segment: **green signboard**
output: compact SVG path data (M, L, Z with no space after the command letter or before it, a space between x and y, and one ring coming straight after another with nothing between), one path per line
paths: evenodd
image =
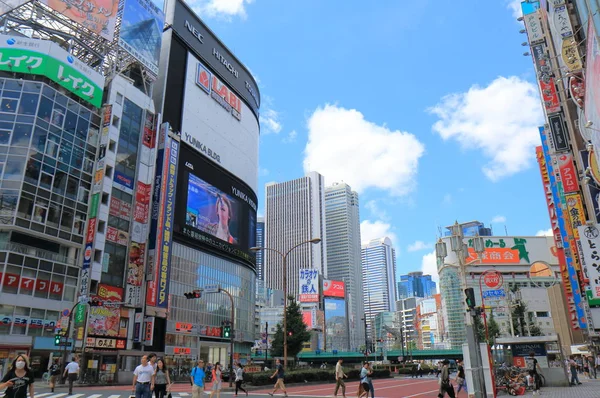
M100 194L97 193L92 195L88 213L90 218L94 218L97 217L98 206L99 202L99 198Z
M96 107L100 107L102 103L104 77L99 73L67 52L55 43L47 40L32 39L24 37L0 35L0 70L10 72L43 75Z
M85 323L85 314L86 306L79 303L76 307L74 316L74 320L75 324L79 325Z

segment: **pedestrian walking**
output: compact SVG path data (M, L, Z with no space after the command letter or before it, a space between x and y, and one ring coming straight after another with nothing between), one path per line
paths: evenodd
M214 367L212 371L212 375L213 383L210 395L210 398L214 397L215 392L217 394L217 398L220 398L220 394L222 387L222 381L221 374L222 376L221 366L219 362L217 362Z
M360 373L360 380L359 389L357 394L358 398L368 397L368 394L370 389L368 381L369 368L369 364L368 362L364 362L363 366Z
M457 384L458 389L457 387L456 395L458 396L461 390L464 389L465 393L468 395L467 387L466 383L464 366L462 361L461 359L457 359L456 361L457 365L457 375L455 380Z
M18 355L13 361L10 369L6 373L0 382L0 390L5 389L4 396L6 398L27 398L27 391L29 388L29 398L35 398L34 389L34 375L28 364L28 358L24 355Z
M73 385L74 381L78 379L80 369L77 357L73 357L71 362L66 366L62 377L68 377L69 395L73 395L72 391L73 389Z
M334 391L334 395L336 398L338 393L340 386L342 390L342 396L345 398L346 387L343 379L348 377L347 376L344 372L342 367L343 359L339 358L335 368L335 370L336 386Z
M569 366L571 373L571 380L570 385L572 386L579 385L583 384L578 380L577 362L575 360L573 355L571 355L569 361Z
M372 364L369 361L367 370L368 368L367 380L369 387L369 388L371 395L372 398L375 398L374 389L372 378L373 372Z
M204 390L206 374L204 368L204 361L201 359L199 359L196 366L192 369L190 380L191 378L192 392L192 398L201 398L203 390Z
M533 395L540 395L541 377L540 379L541 368L535 356L535 352L530 352L530 362L529 367L530 365L529 374L533 381Z
M591 355L587 357L589 369L590 374L590 378L598 379L597 378L597 368L596 370L594 359Z
M455 393L454 388L449 378L449 360L446 359L440 363L442 366L440 370L440 374L439 385L440 385L438 397L442 398L445 396L446 392L450 398L455 398Z
M275 383L273 391L271 393L267 393L271 396L274 396L275 392L280 389L284 392L284 396L287 397L287 393L284 382L284 377L285 375L283 365L281 365L281 362L278 358L276 361L276 369L272 376L269 378L274 379L272 378L276 377L276 383Z
M154 386L154 393L156 398L165 398L170 388L171 382L169 373L166 365L163 359L158 359L156 363L156 369L154 373L154 378L152 383Z
M245 392L246 396L248 396L248 392L242 386L242 385L244 381L244 371L243 367L241 363L238 363L235 372L235 395L237 398L238 394L238 390Z
M50 380L49 384L51 389L51 392L54 392L56 381L57 379L60 375L60 369L59 360L55 358L52 364L49 368Z
M136 367L133 373L134 374L132 387L132 391L136 398L151 398L154 385L152 385L154 377L154 368L148 360L148 356L144 355L141 359L141 364Z
M153 367L156 372L157 366L157 362L158 358L156 354L152 353L149 353L147 357L149 364L153 366Z

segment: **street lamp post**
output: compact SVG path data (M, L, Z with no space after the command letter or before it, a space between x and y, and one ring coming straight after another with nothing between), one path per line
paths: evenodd
M485 250L483 238L478 235L473 238L473 246L474 250L477 254L478 259L468 262L464 262L469 256L468 247L464 242L464 237L461 225L456 222L451 228L451 235L450 239L451 249L457 256L459 273L461 278L462 290L467 290L467 285L466 266L477 262ZM467 343L469 347L469 354L471 365L474 371L473 380L473 392L476 397L483 397L485 394L485 387L482 374L483 368L481 357L479 351L477 337L473 322L473 316L470 310L466 315L466 321ZM445 260L448 254L446 245L440 238L436 244L436 256L439 262L446 265Z
M308 244L316 244L321 242L321 238L312 238L314 239L307 240L297 244L288 250L287 252L283 253L278 250L273 248L261 247L253 247L249 250L256 252L262 250L268 250L276 253L282 257L283 275L284 308L283 309L283 338L284 360L284 368L287 369L288 356L287 355L287 299L288 301L287 292L288 291L287 284L287 256L295 249L303 245Z

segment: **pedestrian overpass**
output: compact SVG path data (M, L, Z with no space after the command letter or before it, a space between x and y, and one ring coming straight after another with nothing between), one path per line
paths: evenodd
M382 360L382 354L380 350L367 356L362 352L349 352L333 350L334 351L303 351L298 354L298 360L303 362L324 363L332 363L343 358L345 362L376 361ZM445 349L415 350L405 351L403 356L402 350L388 350L386 353L387 359L394 363L398 363L401 356L406 360L433 360L452 359L454 360L463 358L463 354L461 349ZM265 355L264 351L259 354L258 352L253 353L252 360L258 362L265 360ZM266 359L270 360L272 356L268 355Z

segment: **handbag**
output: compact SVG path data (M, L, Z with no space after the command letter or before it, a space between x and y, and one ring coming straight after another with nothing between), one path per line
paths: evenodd
M167 398L172 398L172 394L169 392L167 396Z

